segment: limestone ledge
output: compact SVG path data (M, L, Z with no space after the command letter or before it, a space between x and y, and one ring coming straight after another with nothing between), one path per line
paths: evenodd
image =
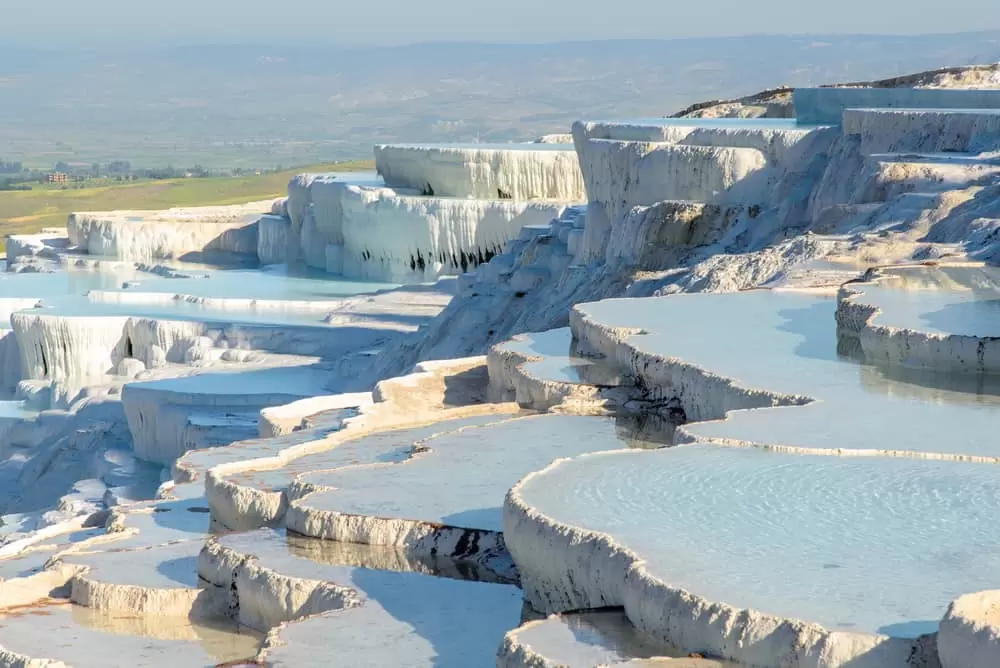
M315 300L298 300L239 298L218 298L182 293L156 292L145 292L140 289L128 289L126 290L93 290L87 293L88 300L98 303L147 305L163 305L178 302L192 304L219 311L233 310L238 311L297 312L309 312L328 313L343 305L345 299Z
M526 632L537 626L549 623L558 617L552 617L548 619L528 621L518 628L510 631L505 635L497 654L497 668L566 668L568 663L560 657L549 656L538 648L533 646L521 636ZM588 663L581 662L582 657L574 656L573 668L623 668L627 666L637 668L641 666L658 666L664 668L739 668L733 663L697 657L689 657L685 658L668 656L649 658L633 658L629 660L613 661L604 661L598 660ZM623 653L628 653L626 646Z
M159 258L177 258L189 253L216 251L246 254L257 254L257 222L261 216L272 212L274 201L269 200L225 207L206 207L160 211L145 211L83 212L70 214L68 222L69 242L93 255L110 256L125 259L147 261Z
M584 138L577 143L588 194L588 209L581 250L576 256L578 261L587 261L604 255L610 239L619 233L618 228L635 207L653 205L666 200L748 206L757 215L773 197L785 169L770 166L764 152L751 148L692 146L658 142L634 142Z
M661 123L654 120L585 122L580 120L573 125L574 143L588 139L605 139L618 141L655 142L693 146L749 148L758 150L765 154L772 165L783 165L797 159L796 148L804 138L816 129L812 127L793 127L789 124L773 125L773 120L768 119L761 121L746 120L741 124L710 126L702 119L664 118Z
M129 383L122 389L122 403L133 439L133 449L138 457L145 460L170 465L186 451L213 445L199 439L200 433L217 429L234 429L245 438L258 431L259 412L262 408L290 403L316 394L321 372L308 366L276 366L247 372L261 375L260 380L247 378L247 382L268 382L267 374L273 374L275 383L283 383L271 391L240 392L240 375L211 375L213 379L228 381L224 387L202 391L192 388L191 377L147 383ZM283 379L285 372L295 375ZM228 438L229 443L241 438ZM293 388L292 377L298 386Z
M528 363L544 360L543 356L526 354L513 349L506 344L498 344L490 349L487 359L489 373L491 398L496 402L513 401L522 407L545 412L558 408L571 411L575 414L604 414L625 404L631 397L631 393L625 388L552 380L534 376L525 368ZM514 342L524 337L515 337Z
M749 666L767 668L909 668L938 666L934 637L917 640L894 639L883 636L830 631L818 625L791 619L786 619L709 600L650 575L639 556L607 534L587 531L552 520L523 500L519 489L534 477L559 465L559 460L540 472L531 474L510 490L504 503L503 526L507 546L518 565L527 602L540 611L555 612L623 605L630 621L644 633L661 642L672 644L684 650L717 656Z
M988 591L970 594L961 597L951 604L939 627L938 638L938 651L944 668L991 668L997 665L1000 654L1000 591Z
M349 342L337 328L325 326L283 326L123 316L64 316L40 310L29 310L12 314L11 320L20 355L20 372L24 379L61 380L87 378L94 379L113 374L121 360L135 359L150 369L169 363L192 363L218 361L244 361L256 351L281 354L337 356Z
M286 435L309 425L310 421L314 421L326 412L357 407L365 408L373 403L370 393L343 394L327 396L311 397L283 405L261 408L259 422L259 434L261 438L271 438Z
M846 284L839 290L836 317L839 331L857 337L866 359L879 364L918 366L939 371L969 373L995 373L1000 371L1000 340L996 337L985 337L927 332L878 324L879 308L865 303L865 284L872 285L891 278L890 270L873 270L863 280Z
M259 564L254 555L241 553L211 541L201 551L198 561L198 575L215 589L230 594L229 610L239 623L264 632L281 623L362 604L362 600L353 589L330 582L288 576Z
M326 251L327 246L342 247L344 243L343 220L343 199L346 189L353 186L368 189L385 189L385 183L375 172L333 172L317 174L300 174L291 179L288 186L288 198L286 208L286 229L282 232L277 221L262 221L262 229L267 228L267 236L284 235L286 242L285 247L279 247L277 237L272 245L261 240L259 247L266 253L260 258L285 262L291 262L300 259L312 267L338 273L327 264Z
M812 398L796 395L787 395L762 389L740 387L733 380L678 358L665 358L644 351L629 340L644 333L640 330L607 326L588 316L584 304L573 308L570 314L571 327L576 338L605 357L644 390L646 399L656 402L678 400L689 421L697 422L722 419L729 411L772 407L803 405L810 402Z
M948 152L974 152L995 151L1000 149L1000 115L996 109L855 109L843 111L843 130L846 135L855 135L861 137L861 150L866 153L909 152L937 153Z
M206 473L206 492L213 519L224 526L248 529L274 525L283 518L288 507L287 491L264 490L241 484L228 478L247 471L280 469L299 458L332 449L344 442L382 431L420 426L467 416L495 414L511 411L511 406L503 404L484 404L488 377L484 356L464 359L419 364L411 374L383 381L376 386L372 394L373 404L360 408L359 415L345 420L343 429L315 440L310 440L279 451L272 455L218 466Z
M481 199L510 199L517 200L554 199L572 202L584 201L585 193L576 155L571 145L558 147L548 143L553 148L542 150L530 144L508 144L456 146L443 145L435 146L379 145L375 147L376 169L389 186L410 188L439 196Z
M501 251L505 243L517 237L523 226L546 224L559 216L570 202L559 200L524 201L501 199L482 200L406 195L389 190L350 186L343 192L343 248L340 254L343 275L353 278L411 283L432 280L444 274L453 274L473 268Z

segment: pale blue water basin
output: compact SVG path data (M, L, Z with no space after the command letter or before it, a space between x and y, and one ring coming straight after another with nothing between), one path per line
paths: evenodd
M25 401L0 401L0 419L26 420L33 419L37 416L37 411L32 410Z
M612 365L600 359L581 357L576 354L571 331L569 327L537 333L524 334L500 345L504 349L532 357L539 357L543 359L524 363L523 370L529 375L538 379L577 384L586 384L600 386L618 386L621 382L621 376Z
M885 277L874 283L850 286L864 293L855 301L878 307L881 311L874 320L874 324L910 329L937 334L952 334L981 337L1000 337L1000 269L993 267L955 266L922 266L888 270Z
M239 369L231 371L219 371L129 384L132 389L155 390L196 397L191 400L198 405L204 402L204 395L220 394L241 395L282 395L306 397L322 394L329 377L328 369L305 366L289 366L258 369Z
M684 429L694 437L824 449L908 451L914 453L936 453L1000 459L1000 445L994 436L1000 408L1000 383L994 378L885 370L865 365L839 354L834 316L836 303L832 296L762 290L730 294L680 295L662 298L606 301L577 307L590 317L606 325L642 329L649 333L632 337L629 341L641 351L667 358L678 358L708 371L734 380L735 386L813 398L809 405L732 412L726 420L686 425Z
M349 514L413 520L463 528L501 531L501 506L507 491L521 478L559 458L629 447L627 436L619 432L613 419L562 415L544 415L506 420L495 424L450 432L422 442L426 450L399 462L347 468L308 476L307 481L336 489L312 494L299 502L302 507Z
M41 313L65 317L127 317L226 324L267 325L275 326L286 325L325 327L324 319L326 315L323 311L230 308L220 309L178 300L163 304L123 304L91 301L85 297L74 297L43 299L43 307L36 310Z
M270 267L264 270L246 269L223 270L200 264L169 263L194 277L186 278L164 278L154 274L132 270L110 271L70 271L47 274L39 273L0 274L0 297L38 298L45 313L70 317L95 316L124 316L173 320L229 323L324 326L325 310L303 302L326 302L396 288L396 284L341 280L318 271L306 270L289 271L283 267ZM185 300L188 296L198 298L257 300L271 302L266 304L242 304L228 307ZM121 303L87 295L92 291L125 293L129 302ZM177 299L163 301L163 295L179 295Z
M636 630L621 610L608 610L556 616L530 623L517 630L516 637L519 644L527 646L557 666L607 666L638 659L662 657L685 657L689 655L674 648L653 641Z
M265 470L250 470L229 476L228 479L239 484L267 491L284 490L299 476L306 482L322 484L324 477L330 470L354 466L380 463L401 462L411 456L413 448L436 436L470 428L486 426L508 418L506 413L449 420L429 425L377 433L352 439L326 450L294 459L281 468ZM312 440L320 440L318 435Z
M286 449L322 439L326 436L340 429L339 421L357 415L357 409L344 408L328 412L328 426L321 428L312 428L300 430L275 438L262 438L233 443L225 447L207 448L189 451L182 456L178 463L188 470L196 474L202 473L215 466L237 462L275 456ZM334 420L334 413L339 418Z
M529 480L521 489L524 501L554 521L611 535L618 544L635 551L653 577L711 600L789 618L818 622L828 628L911 637L934 631L950 602L962 594L996 587L995 574L1000 566L1000 490L995 466L913 459L792 455L759 450L696 445L663 450L608 453L568 460Z
M303 668L331 666L331 652L336 652L335 666L399 666L449 668L495 665L496 653L506 631L518 626L523 604L520 590L513 586L461 580L415 572L402 572L350 565L357 562L379 564L381 558L359 558L364 548L360 546L349 563L334 556L328 560L322 545L309 549L321 541L290 537L281 532L266 530L229 535L217 539L222 545L243 554L254 555L261 567L292 577L329 582L352 589L362 605L285 625L279 633L282 644L266 652L267 666Z
M268 267L260 270L222 270L206 268L198 272L205 278L161 278L153 276L133 280L124 291L129 292L188 295L199 297L238 299L305 301L326 301L397 288L397 284L381 283L338 279L317 270L305 270L289 271L283 267Z
M74 295L83 295L92 290L111 290L120 288L122 283L147 274L135 270L124 269L117 271L61 271L53 273L14 273L0 272L0 298L34 298L41 299Z

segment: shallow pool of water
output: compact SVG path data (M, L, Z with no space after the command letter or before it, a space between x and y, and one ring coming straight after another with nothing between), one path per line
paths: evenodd
M285 626L280 632L281 645L267 653L268 665L299 668L330 665L331 650L336 652L336 664L348 666L423 666L441 668L459 668L494 665L496 653L505 632L518 625L522 607L521 592L513 586L467 581L415 572L399 572L352 566L357 561L324 558L325 551L304 550L301 540L292 546L282 532L260 531L242 535L222 536L220 543L241 553L254 555L261 566L293 577L325 581L353 589L362 602L361 606L333 612ZM356 550L354 560L365 562Z
M949 603L961 594L995 587L993 575L1000 566L1000 492L995 465L887 458L814 456L699 445L652 451L626 451L569 460L530 481L522 490L525 501L556 521L609 534L647 561L646 568L662 581L715 601L822 624L829 628L912 637L935 630Z
M79 668L103 668L113 665L148 668L171 665L209 668L230 661L253 658L261 643L261 634L237 627L236 623L194 622L180 618L115 615L65 603L47 603L18 609L0 617L0 643L9 650L36 658L52 659Z
M312 494L301 502L304 507L357 515L414 520L464 528L501 531L501 506L507 490L528 473L540 469L556 459L591 452L629 447L624 435L620 433L613 419L562 415L544 415L512 419L494 424L451 432L422 442L427 451L416 453L405 461L342 469L310 476L308 481L335 489Z
M857 286L864 294L856 301L877 306L881 311L875 318L874 324L910 329L937 334L953 334L983 337L993 337L1000 334L1000 269L993 267L955 266L913 267L888 270L886 277L875 283Z
M393 284L341 280L324 273L310 270L292 270L279 266L261 270L213 268L209 266L186 263L177 266L191 277L169 278L134 270L64 271L53 273L0 273L0 296L38 299L44 312L67 317L100 316L118 316L226 323L323 326L327 309L308 302L328 302L399 287ZM213 301L201 303L188 297L199 298L244 300L240 303L226 304Z
M622 611L614 610L555 616L526 625L515 633L519 644L527 646L556 665L563 666L597 666L612 665L636 659L660 657L678 657L687 656L674 648L654 642L637 631Z
M809 405L733 412L727 420L688 425L685 429L698 437L825 449L890 450L1000 458L1000 447L994 433L1000 402L1000 382L982 377L881 370L851 359L850 340L838 340L834 317L836 302L831 296L761 290L734 294L681 295L658 299L612 300L581 306L582 310L603 324L641 329L649 333L629 339L641 350L659 356L679 359L730 379L739 387L813 398Z
M205 278L162 278L154 276L132 279L125 292L141 292L164 293L218 298L270 300L331 300L395 288L396 284L343 280L317 270L289 270L283 266L275 266L257 270L223 270L206 268L199 271Z
M523 334L501 345L504 349L524 355L543 359L528 362L523 365L524 371L535 378L551 381L602 386L618 386L621 382L620 375L614 367L603 360L578 356L573 344L572 333L568 327L544 332Z

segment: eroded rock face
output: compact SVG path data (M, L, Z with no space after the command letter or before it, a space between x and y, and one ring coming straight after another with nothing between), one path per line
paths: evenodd
M584 189L577 157L570 142L559 144L550 141L538 144L512 144L452 146L380 145L375 147L376 168L388 186L414 189L426 195L479 199L501 199L524 200L548 199L580 203L584 198Z
M943 668L983 668L994 665L1000 655L1000 592L994 591L969 594L958 599L951 604L941 624L938 634L938 648Z
M179 258L187 254L215 251L249 255L256 255L258 242L257 223L262 216L271 212L274 205L273 199L241 205L222 207L181 208L164 211L122 211L95 213L75 213L70 215L68 225L69 240L71 244L93 255L107 256L136 261L149 261L164 258Z

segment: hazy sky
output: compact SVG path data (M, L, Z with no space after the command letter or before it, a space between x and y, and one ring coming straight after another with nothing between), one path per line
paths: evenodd
M274 43L398 44L425 41L474 41L513 42L608 38L662 38L773 33L918 33L1000 29L1000 7L997 0L821 0L513 0L486 2L470 0L180 0L153 3L148 0L0 0L0 40L49 45L56 41L83 43L98 41L213 42L245 42L263 40Z

